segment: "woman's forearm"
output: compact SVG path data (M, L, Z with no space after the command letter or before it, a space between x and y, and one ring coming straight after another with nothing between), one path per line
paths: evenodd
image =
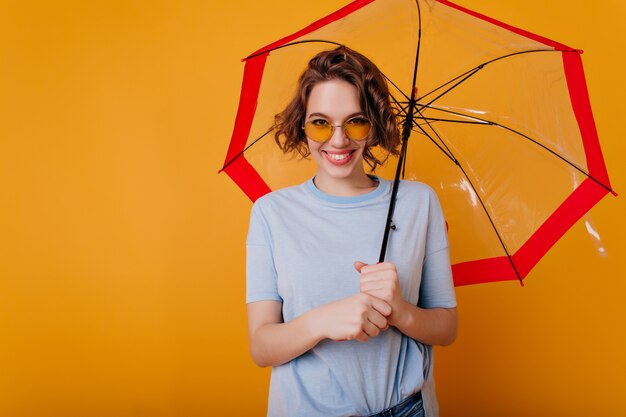
M457 331L457 321L458 321L456 308L434 308L426 309L418 307L407 302L405 302L396 322L394 324L396 328L406 335L423 343L430 345L450 345L456 339Z
M297 357L311 349L324 338L312 323L315 310L312 310L284 323L270 323L260 326L251 337L251 355L255 363L261 367L281 365Z
M358 293L352 296L323 305L317 307L285 323L274 320L258 326L251 335L251 353L254 361L261 367L281 365L299 356L315 346L322 340L329 339L336 341L355 340L366 342L388 327L387 317L391 312L391 308L385 301L364 293Z

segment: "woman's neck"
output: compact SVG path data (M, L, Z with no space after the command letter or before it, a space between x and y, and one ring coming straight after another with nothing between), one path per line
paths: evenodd
M364 173L355 178L350 177L338 179L339 178L327 178L318 174L313 180L316 187L321 191L329 195L341 197L350 197L365 194L372 191L377 188L378 183L366 174Z

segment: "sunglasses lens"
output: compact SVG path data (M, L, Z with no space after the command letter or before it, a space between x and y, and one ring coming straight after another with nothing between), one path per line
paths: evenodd
M311 122L306 122L304 129L306 137L314 141L323 142L329 139L332 135L332 127L329 123Z
M362 118L355 118L346 122L344 126L346 136L353 140L362 140L366 139L370 131L371 126L370 122L366 119Z

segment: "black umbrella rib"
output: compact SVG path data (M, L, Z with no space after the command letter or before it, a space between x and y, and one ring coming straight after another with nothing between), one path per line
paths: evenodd
M459 163L458 162L452 154L448 152L438 143L422 128L422 125L417 124L419 125L415 125L420 129L420 131L413 129L413 132L418 133L423 133L435 146L439 148L439 150L447 156L455 165Z
M418 124L416 120L413 120L413 126L418 127L433 143L436 146L452 161L456 164L457 162L452 155L444 150L442 146L440 145L429 135L420 127L423 125ZM401 107L404 112L407 107L402 107L400 103L394 98L396 97L391 96L393 100L397 105ZM404 165L406 161L404 159L401 154L402 166L403 164L402 171L402 176L404 179ZM413 128L412 131L416 133L421 133ZM416 118L419 120L420 118ZM406 154L406 149L405 152Z
M449 84L453 81L458 80L458 81L446 90L425 104L419 104L420 109L427 107L435 101L442 97L455 88L480 71L484 66L479 66L468 72L464 73L462 77L457 77L450 82L446 83L445 85ZM434 90L436 91L442 87ZM423 96L420 98L427 97ZM419 114L419 110L418 111Z
M462 81L467 79L466 75L471 73L472 75L479 70L492 63L501 60L524 54L543 52L574 52L579 53L579 50L571 49L537 49L533 50L520 51L497 57L482 63L439 86L417 99L422 100L430 95L461 78L465 77ZM429 102L428 104L430 104L459 85L461 83L456 83L453 87L445 91L445 92Z
M406 98L407 102L404 102L408 104L408 100L410 100L410 97L405 93L388 77L385 74L381 72L384 78L398 91Z
M430 122L426 121L426 123L432 132L436 135L439 140L448 151L455 163L471 186L474 193L477 197L504 251L519 281L523 286L523 281L503 240L484 202L470 178L461 164L434 128ZM437 144L432 137L420 126L418 126L430 139L433 143ZM421 115L420 109L416 111Z
M225 169L238 158L244 154L249 148L255 144L260 140L271 132L274 128L275 127L271 127L269 130L262 135L256 139L235 156L222 167L219 172L221 172Z
M289 43L265 50L259 52L251 55L242 60L245 61L256 57L262 55L266 54L275 50L294 45L308 43L326 43L338 46L344 46L341 44L336 42L325 40L300 40L302 41L293 42ZM221 172L225 169L238 158L244 154L248 149L272 131L274 127L271 127L268 131L256 139L240 152L236 155L221 168L219 172Z
M454 155L450 149L445 143L435 129L434 129L429 121L425 119L421 111L417 110L418 115L419 115L421 120L425 120L426 124L433 132L438 138L441 145L438 143L423 129L421 124L414 123L432 142L458 166L460 166L458 159ZM442 148L445 147L445 150Z
M325 43L337 46L348 46L346 45L332 41L320 39L313 39L309 40L302 40L281 45L268 49L260 51L249 56L243 59L245 61L271 52L283 48L300 44L311 43ZM393 81L384 74L382 74L385 79L390 83L408 100L410 99ZM419 44L419 38L418 41Z
M337 46L346 46L346 45L332 41L319 39L312 39L308 40L302 40L281 45L268 49L260 51L249 56L242 60L245 61L256 57L262 55L267 54L273 51L287 47L300 44L309 43L326 43L331 44Z
M468 124L489 125L493 123L479 121L459 120L447 119L427 117L419 117L414 120L414 126L418 126L417 120L423 120L427 122L444 122L455 123ZM428 107L431 108L433 107Z
M557 152L549 148L537 140L517 130L493 121L473 116L466 115L462 113L440 108L433 106L428 106L428 108L459 116L472 118L480 121L482 123L474 123L476 124L487 125L499 127L509 131L531 142L552 154L585 176L589 178L605 189L615 195L615 191L610 187L606 185L586 171L581 168L565 157Z
M392 100L396 105L399 111L399 113L403 114L406 116L408 108L408 102L401 102L396 99L391 93L390 96ZM407 105L402 105L405 104Z
M493 122L492 125L500 127L513 133L523 137L539 146L560 159L582 174L589 178L605 189L609 192L615 194L615 191L594 177L589 173L582 169L572 162L560 154L548 148L544 145L536 140L516 130L500 124Z

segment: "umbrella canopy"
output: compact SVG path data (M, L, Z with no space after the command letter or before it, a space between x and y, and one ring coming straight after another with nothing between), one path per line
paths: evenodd
M522 280L553 244L585 213L611 190L595 127L582 68L581 51L513 27L444 0L358 0L295 33L262 48L246 58L239 110L223 169L253 201L273 189L299 183L315 174L314 163L281 153L272 139L273 116L284 108L295 92L298 77L314 54L343 44L371 58L387 77L398 111L400 124L407 123L408 146L403 163L404 178L428 183L439 195L447 221L455 285L505 280ZM390 163L376 174L392 178L395 167Z

